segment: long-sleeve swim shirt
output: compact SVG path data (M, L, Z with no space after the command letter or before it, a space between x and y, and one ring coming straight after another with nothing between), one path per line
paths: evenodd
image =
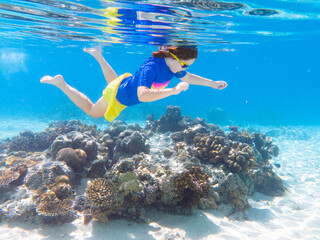
M150 57L144 62L135 74L128 77L123 80L120 84L116 97L119 102L124 105L129 106L141 103L138 98L137 92L138 86L144 86L150 89L162 89L166 87L175 74L170 69L167 65L164 58ZM187 73L184 71L179 73L177 76L185 75Z

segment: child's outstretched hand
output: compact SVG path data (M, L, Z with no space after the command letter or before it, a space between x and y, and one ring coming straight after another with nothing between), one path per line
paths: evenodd
M224 81L212 81L212 85L211 87L216 89L221 90L227 87L227 83Z
M180 92L185 91L189 88L189 84L185 82L180 82L177 86L173 88L175 92L175 94L179 94Z

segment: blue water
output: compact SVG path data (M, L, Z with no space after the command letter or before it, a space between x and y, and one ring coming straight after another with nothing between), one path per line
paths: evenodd
M316 1L279 1L241 1L246 7L235 10L207 10L200 6L192 6L176 1L133 1L121 2L91 1L31 1L21 0L7 1L1 0L0 5L0 112L2 118L32 118L56 120L76 118L77 119L89 119L69 101L60 90L48 85L40 84L39 79L45 75L62 74L67 83L84 93L94 102L99 99L106 84L98 63L88 54L81 51L85 47L96 47L102 50L106 59L119 75L125 72L134 73L143 61L150 56L152 51L156 51L158 45L180 41L199 45L199 58L188 70L193 73L214 80L225 80L229 87L220 91L199 86L190 86L188 91L156 102L128 108L121 114L120 118L127 121L141 121L149 113L153 113L157 116L165 110L166 105L180 105L184 115L204 117L210 122L222 124L301 125L320 125L320 82L320 50L319 46L320 34L320 3ZM100 11L107 7L116 7L157 14L157 18L148 21L155 25L149 26L143 22L132 22L130 18L121 25L112 25ZM269 16L248 15L249 11L258 8L277 10L277 14ZM168 87L174 86L180 81L174 78ZM98 119L93 121L100 124L104 119Z

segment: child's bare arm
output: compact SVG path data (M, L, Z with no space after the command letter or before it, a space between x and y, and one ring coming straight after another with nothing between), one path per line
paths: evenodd
M149 89L148 87L142 86L138 87L137 93L139 101L142 102L151 102L168 97L172 95L176 95L180 93L181 91L185 91L188 89L189 85L188 83L182 82L184 83L179 83L176 87L172 88L162 89Z
M200 85L210 87L221 90L227 87L227 83L224 81L213 81L209 79L204 78L194 74L188 73L184 76L184 77L179 80L181 80L190 84L196 85Z

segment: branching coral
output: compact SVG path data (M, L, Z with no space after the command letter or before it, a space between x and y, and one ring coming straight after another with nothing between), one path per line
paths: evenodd
M208 136L197 136L194 138L195 148L195 152L197 157L205 161L215 164L220 163L224 163L228 169L234 172L238 172L243 171L247 172L255 163L255 155L253 149L247 144L234 141L228 141L225 137L219 136L215 136L212 135Z
M197 136L194 139L194 140L196 156L206 161L213 163L217 163L221 162L225 159L227 154L229 150L227 146L226 145L226 140L224 137L220 136L215 136L209 135L211 136L203 136L205 137Z
M86 190L86 194L89 200L93 206L99 207L108 206L113 204L117 195L118 190L114 184L106 179L102 178L98 178L90 181Z
M227 138L230 140L248 144L251 147L255 147L261 155L262 159L262 163L267 163L269 159L273 156L277 157L279 153L279 147L272 142L272 139L264 134L255 132L250 133L249 134L247 130L244 130L240 132L233 131L228 134Z
M244 170L246 172L255 165L255 157L254 152L252 148L250 148L248 144L236 142L232 142L230 148L227 158L225 162L228 167L236 172L241 172L239 171Z

